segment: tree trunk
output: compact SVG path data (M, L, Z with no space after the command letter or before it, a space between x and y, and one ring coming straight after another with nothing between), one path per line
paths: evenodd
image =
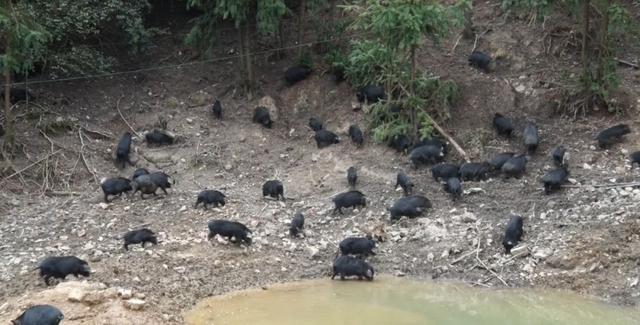
M247 21L243 26L243 34L244 34L243 38L244 44L243 43L245 58L246 77L247 93L250 93L254 86L254 76L253 65L250 46L249 24Z
M245 51L244 46L245 46L243 30L241 26L235 29L237 30L240 44L239 49L240 53L239 58L239 64L238 69L237 69L239 73L238 77L239 83L244 89L245 87L246 75L245 66L246 68L245 61Z
M278 59L282 60L285 56L285 52L284 48L285 46L284 25L281 21L278 27L278 32L279 50L277 51L277 55Z
M416 48L415 46L411 48L411 67L410 84L410 88L411 96L416 96L415 91L415 83L416 65L415 58ZM410 120L413 129L412 132L412 140L416 140L419 139L419 129L417 113L417 108L412 106Z
M8 66L5 63L4 70L4 80L5 84L4 89L4 99L5 121L5 132L4 139L5 137L5 142L10 148L13 147L14 141L14 137L13 118L11 112L10 89L11 91L11 72ZM6 50L9 51L9 43L7 40L7 46Z
M583 14L582 47L581 51L582 56L583 80L584 101L584 105L585 113L591 106L591 86L591 78L590 59L588 42L588 38L590 23L590 0L583 0Z
M467 39L474 39L473 26L472 16L473 12L473 8L469 8L464 10L464 19L465 19L463 32L463 36Z
M299 13L298 18L298 37L297 41L298 49L298 59L299 61L302 57L303 52L303 48L301 45L303 41L304 27L304 21L306 2L305 0L301 0L300 3Z
M14 130L13 119L11 111L11 98L10 94L11 86L11 71L10 67L7 62L6 57L8 57L11 49L11 44L10 31L5 36L5 48L4 77L4 99L5 121L5 143L8 147L12 149L14 144L15 135ZM11 16L12 5L10 0L6 0L6 4L7 16Z
M611 0L601 0L605 6L601 8L602 16L600 22L598 40L598 64L596 76L596 81L600 86L604 86L604 81L606 72L605 69L609 57L608 38L608 34L609 14L608 10L611 4Z

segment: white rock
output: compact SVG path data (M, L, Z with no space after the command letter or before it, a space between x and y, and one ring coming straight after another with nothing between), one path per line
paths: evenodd
M427 261L429 262L433 262L434 258L434 257L433 253L429 252L431 253L428 253L427 257Z
M461 220L466 223L470 223L478 221L476 215L470 212L466 211L465 211L463 215L461 216Z
M81 302L84 298L86 294L81 288L74 288L70 290L67 297L67 300L73 302Z
M533 253L533 257L539 259L543 260L547 258L553 254L553 251L549 248L536 248Z
M522 84L519 85L515 87L516 92L520 93L524 93L526 89L526 86Z
M533 273L535 268L534 267L532 264L527 263L527 265L526 263L522 269L524 271L528 273Z
M527 256L529 253L529 249L527 245L525 244L521 245L519 245L511 249L511 255L515 258Z
M126 307L131 310L139 310L143 309L146 303L145 301L140 299L133 298L128 300L123 301L125 307Z
M100 202L102 203L99 203L99 207L103 209L104 210L106 210L109 206L110 205L104 202Z
M306 249L307 252L310 258L315 259L319 258L319 249L315 247L311 246L308 246Z
M123 299L129 299L133 297L133 294L131 289L129 289L119 288L117 291L118 296L119 296Z

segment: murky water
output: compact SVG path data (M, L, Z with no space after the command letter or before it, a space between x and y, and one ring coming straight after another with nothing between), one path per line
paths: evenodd
M368 325L389 324L456 325L636 325L640 324L640 310L613 306L566 292L544 291L527 289L513 290L496 290L472 288L463 285L423 282L387 277L381 277L372 282L316 280L275 286L265 290L248 290L229 295L208 298L198 303L196 307L185 315L186 321L189 325L260 324L284 325L289 324L364 324Z

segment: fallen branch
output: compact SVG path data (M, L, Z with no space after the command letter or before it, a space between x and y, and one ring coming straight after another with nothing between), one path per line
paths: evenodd
M633 187L640 186L640 182L632 182L630 183L609 184L584 185L562 185L562 188L581 188L590 186L596 188L608 188L629 187ZM538 188L539 190L543 190L545 188Z
M147 227L151 225L153 223L142 223L144 224L140 224L130 228L131 229L138 229L143 227Z
M77 192L73 192L55 191L46 191L44 194L48 196L82 196L83 194L84 193Z
M32 163L25 167L20 170L19 170L8 176L1 181L0 180L0 185L5 183L5 182L11 178L12 178L17 175L20 175L25 171L42 162L46 160L50 157L62 151L62 148L58 150L49 154L35 162Z
M477 44L478 41L480 37L481 37L485 34L491 30L491 28L487 28L485 31L478 35L479 34L476 34L473 47L471 52L473 53L475 51Z
M428 115L432 122L432 124L436 130L446 138L454 147L459 154L463 157L466 162L467 162L471 161L466 153L457 142L442 129L435 121L432 117Z
M508 283L503 279L496 273L486 265L484 261L481 260L479 256L480 250L481 239L480 235L480 231L478 226L476 223L477 238L478 244L476 250L476 254L475 258L478 263L486 270L499 280L507 287L509 287Z
M625 65L631 67L635 69L640 69L640 66L637 64L632 63L627 61L615 58L613 59L620 64Z
M120 110L119 105L120 102L123 97L124 99L124 95L123 95L117 100L116 107L116 108L121 118L125 123L137 137L142 138L142 136L134 130L134 129L124 117Z
M457 39L455 43L450 52L450 54L454 54L453 53L457 47L461 38L462 38L463 34L462 32Z
M81 143L80 154L85 167L92 175L96 184L99 184L99 181L94 171L90 168L84 155L84 150L85 144L83 140L82 133L82 128L78 128L78 133L80 140Z
M80 126L86 133L93 134L104 139L113 140L114 138L114 137L110 135L99 131L88 129L87 127L81 126Z
M455 260L450 263L449 265L451 266L463 260L469 256L477 252L477 249L475 249L471 251L464 254Z

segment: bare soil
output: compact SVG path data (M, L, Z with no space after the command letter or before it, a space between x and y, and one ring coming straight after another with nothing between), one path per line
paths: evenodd
M498 138L490 125L495 111L512 116L520 130L528 118L538 122L542 142L522 179L493 178L485 182L464 182L466 196L454 203L426 169L412 170L406 156L369 140L361 150L352 145L345 131L351 123L367 126L363 112L353 110L354 92L347 83L336 85L320 72L292 87L283 87L282 72L291 63L258 57L261 94L251 100L238 95L231 85L235 78L235 62L227 61L115 77L36 86L37 101L18 107L18 139L25 146L10 169L0 179L0 257L1 322L12 319L28 304L54 302L67 314L66 324L103 324L110 319L133 324L144 319L167 323L181 323L183 313L204 297L251 287L267 287L271 283L326 277L340 240L383 224L387 237L369 261L379 273L428 279L454 280L485 287L533 287L567 289L602 298L616 304L637 305L640 299L638 290L640 242L639 188L619 185L636 180L639 172L629 166L627 154L639 148L637 131L609 150L595 150L593 136L604 127L623 121L638 131L640 102L638 72L621 65L623 114L564 118L551 109L563 68L574 63L571 54L554 55L545 51L549 44L542 26L504 19L497 3L477 3L473 20L479 34L489 27L476 48L500 55L495 73L483 74L465 64L475 40L462 38L452 52L457 35L437 46L426 44L420 54L420 66L457 82L463 91L445 127L474 160L488 159L497 152L522 150L519 136L509 140ZM160 116L167 119L170 130L178 134L178 144L152 149L139 139L134 142L136 166L167 172L177 181L168 194L150 198L122 197L104 205L98 182L101 177L130 176L135 167L118 170L113 163L113 151L119 135L129 130L116 108L138 132L151 129ZM32 269L48 255L75 255L88 260L94 272L89 281L142 293L147 306L141 311L129 311L105 301L96 305L78 305L49 290ZM428 196L434 207L422 218L389 223L386 208L403 194L393 189L397 172L405 169L417 185L416 192ZM570 149L572 186L552 195L544 195L538 179L552 167L549 152L560 143ZM242 221L253 230L253 245L239 246L216 239L207 242L207 221L218 218ZM332 215L331 195L347 190L346 169L352 165L359 169L358 189L366 194L369 205L363 209ZM518 257L504 255L501 239L510 212L525 216L525 243L530 254ZM159 233L160 245L123 251L121 235L143 224ZM325 149L317 149L306 123L311 115L322 119L328 129L339 132L343 142ZM263 94L274 98L279 113L273 129L265 129L251 122L252 111ZM205 188L222 190L229 198L226 207L207 210L193 208L197 193ZM282 179L288 200L281 202L261 198L261 185L268 179ZM178 40L161 45L149 57L177 63L184 61ZM287 224L297 210L306 215L305 238L289 238ZM208 110L214 98L222 99L224 119L215 121ZM230 42L222 44L218 55L230 53ZM120 318L104 318L111 310L116 310ZM460 161L454 151L448 160ZM84 317L71 317L84 309ZM23 171L8 179L15 169ZM27 167L50 154L46 160Z

